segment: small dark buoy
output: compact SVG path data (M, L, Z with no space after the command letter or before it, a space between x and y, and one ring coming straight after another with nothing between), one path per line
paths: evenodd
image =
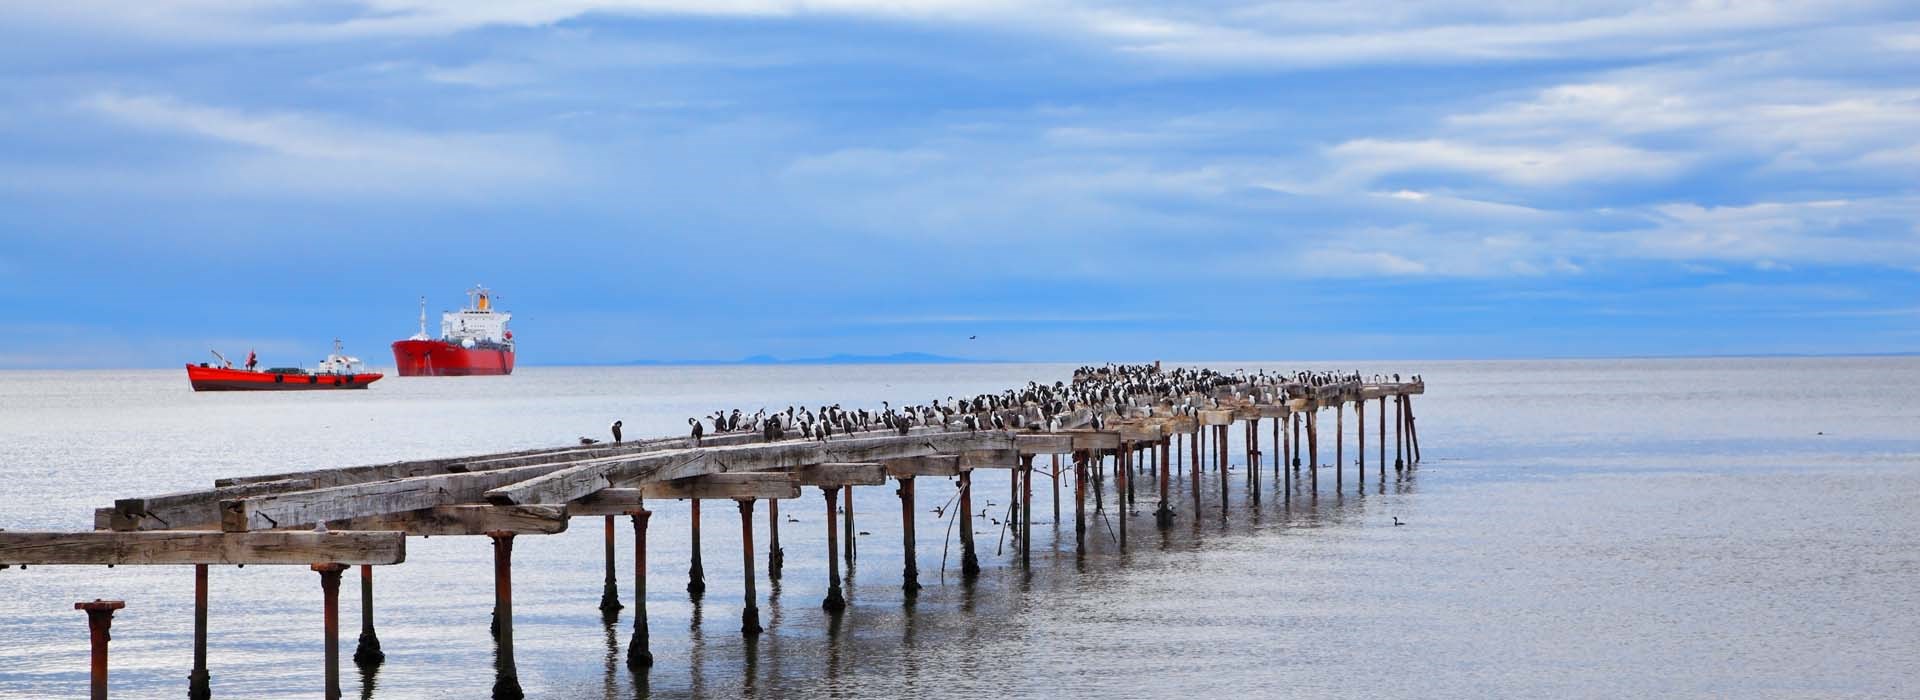
M859 530L858 535L865 536L870 534L869 532L865 531L860 531Z

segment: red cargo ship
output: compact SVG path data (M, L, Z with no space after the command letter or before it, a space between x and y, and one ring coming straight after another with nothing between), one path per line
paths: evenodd
M185 365L191 386L196 391L242 391L257 390L270 391L348 389L364 389L384 376L379 373L367 372L358 358L343 355L340 341L335 339L333 352L313 371L297 368L273 368L256 371L251 352L245 369L234 369L227 359L215 350L214 354L221 362L217 366L206 363Z
M512 314L493 310L491 292L482 286L468 290L469 305L458 312L443 312L441 338L429 338L426 329L425 297L421 299L420 328L416 335L392 344L398 374L403 377L432 376L507 375L513 371L515 352L513 334L506 327Z

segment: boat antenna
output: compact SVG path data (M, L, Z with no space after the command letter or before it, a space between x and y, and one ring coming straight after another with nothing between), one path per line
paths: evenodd
M419 301L420 305L419 320L419 338L426 338L426 298L422 295Z

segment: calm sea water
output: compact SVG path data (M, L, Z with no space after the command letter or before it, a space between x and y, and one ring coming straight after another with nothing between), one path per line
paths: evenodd
M1169 533L1153 529L1151 496L1143 492L1123 552L1098 520L1084 552L1075 550L1071 518L1055 523L1048 494L1038 497L1033 573L1023 575L996 525L978 523L985 575L971 588L958 582L958 537L930 509L954 494L945 480L921 479L918 562L926 588L911 607L900 595L899 507L890 487L861 488L851 610L836 622L817 607L825 588L823 508L815 490L783 505L784 581L760 587L765 636L749 644L738 635L741 587L737 511L728 503L707 507L703 533L709 591L699 602L686 596L686 505L653 503L649 611L656 668L636 678L621 663L632 617L602 625L600 519L581 518L563 535L519 538L515 550L516 639L521 682L532 698L1020 696L1158 697L1199 692L1225 697L1920 697L1920 517L1920 358L1367 363L1339 368L1424 373L1431 393L1416 401L1425 463L1410 476L1335 487L1326 470L1316 492L1281 498L1271 477L1255 505L1237 454L1224 509L1214 477L1204 480L1198 513L1184 484L1173 494L1179 518ZM679 434L687 416L720 408L917 401L1067 377L1067 365L655 368L526 368L506 378L387 379L368 391L299 395L190 393L180 372L0 372L0 528L83 530L112 498L198 488L226 476L564 444L623 418L629 436ZM191 665L192 567L38 567L0 571L0 698L77 698L86 694L87 626L71 603L101 597L128 601L113 625L112 680L118 697L181 697ZM376 616L389 661L371 678L346 667L348 695L379 698L486 698L492 682L490 547L485 537L411 539L406 564L377 571ZM322 688L319 576L299 566L213 569L210 658L216 698L310 698ZM351 655L359 595L352 572L343 587L343 655ZM1006 476L987 472L975 480L982 504L1005 510ZM621 591L631 596L630 531L620 524ZM764 578L765 508L756 538Z

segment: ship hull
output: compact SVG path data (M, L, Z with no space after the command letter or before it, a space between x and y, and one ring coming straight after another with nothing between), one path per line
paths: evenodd
M467 348L440 340L401 340L392 345L398 375L404 377L510 375L514 366L514 351L508 348L486 347Z
M205 367L186 364L189 381L194 391L288 391L366 389L369 384L382 378L383 374L375 373L341 374L300 374L228 369L220 367Z

